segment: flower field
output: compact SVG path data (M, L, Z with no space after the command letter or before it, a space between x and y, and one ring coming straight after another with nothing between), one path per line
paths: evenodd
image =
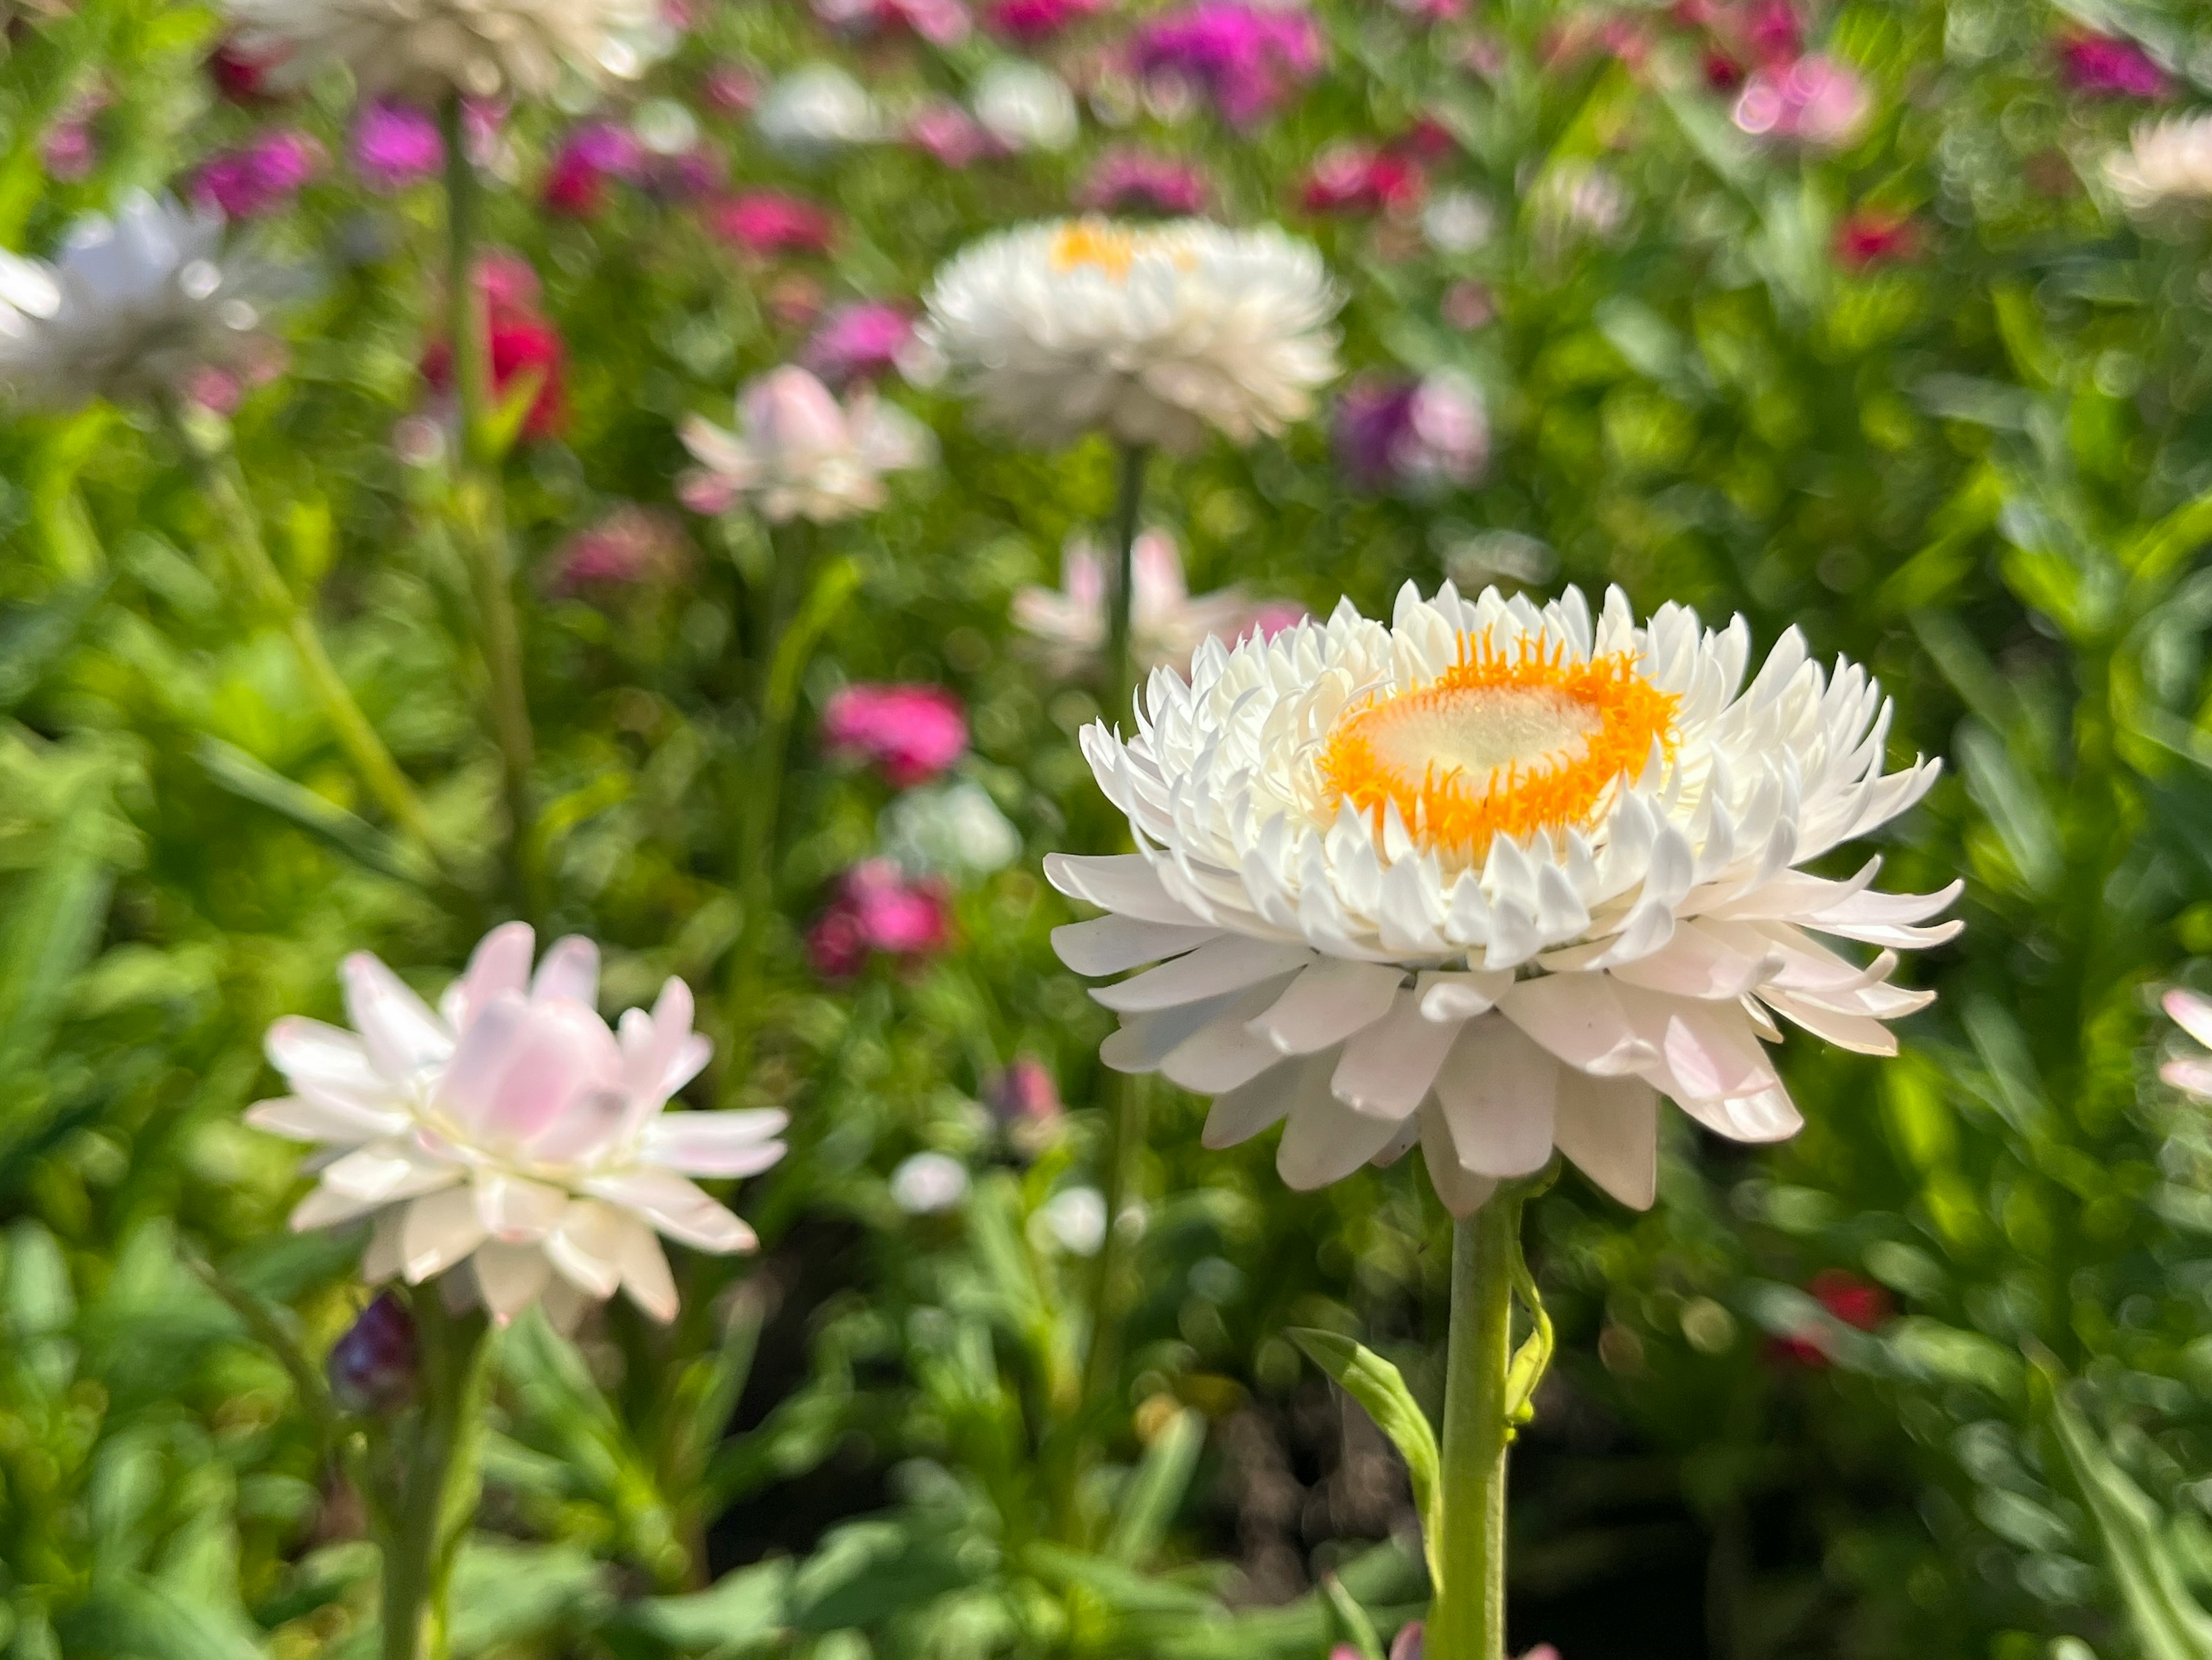
M0 37L0 1653L32 1660L2212 1660L2212 17L2169 0L22 0Z

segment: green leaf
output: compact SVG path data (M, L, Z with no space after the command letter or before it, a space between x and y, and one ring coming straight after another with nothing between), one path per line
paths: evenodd
M1434 1574L1433 1553L1441 1536L1441 1458L1435 1432L1406 1384L1398 1368L1352 1340L1335 1333L1309 1328L1289 1329L1285 1335L1368 1410L1379 1429L1393 1442L1406 1462Z
M2049 1398L2049 1426L2087 1509L2092 1524L2145 1660L2212 1660L2212 1620L2191 1595L2166 1538L2160 1511L2112 1459L2048 1372L2040 1375Z
M229 794L269 811L371 871L419 886L434 875L417 854L343 807L276 772L248 753L212 737L202 735L194 756L211 781Z
M1109 1559L1134 1566L1156 1550L1182 1501L1205 1440L1203 1420L1195 1410L1180 1409L1154 1437L1121 1497L1120 1511L1104 1549Z
M1319 1587L1337 1620L1343 1636L1364 1660L1385 1660L1382 1640L1372 1620L1334 1572L1323 1575Z
M689 1649L739 1650L776 1639L787 1628L787 1604L794 1571L787 1560L772 1560L732 1572L705 1590L686 1595L647 1598L628 1606L621 1620L672 1646Z
M767 714L772 719L787 715L794 705L799 681L817 641L858 587L861 574L858 563L850 558L841 556L828 562L818 574L803 605L777 644L767 683L764 702Z
M0 617L0 713L15 708L38 689L49 670L74 644L85 622L109 591L111 579L101 577L70 587L37 604L12 609Z
M720 1341L712 1352L690 1362L679 1377L673 1392L666 1461L671 1491L683 1493L694 1488L727 1429L755 1359L765 1310L763 1298L750 1286L742 1287L728 1304Z
M986 1553L960 1548L959 1542L924 1521L888 1520L877 1517L834 1529L815 1555L799 1566L791 1586L790 1623L802 1632L820 1632L865 1626L921 1606L978 1581L992 1564L977 1559Z
M64 1654L131 1655L137 1660L263 1660L258 1645L222 1614L175 1594L137 1575L113 1575L100 1580L84 1602L55 1621Z
M11 893L0 927L0 1080L35 1062L44 1052L59 1016L64 1000L96 944L106 915L111 874L106 860L108 804L104 784L84 784L57 825L44 863Z

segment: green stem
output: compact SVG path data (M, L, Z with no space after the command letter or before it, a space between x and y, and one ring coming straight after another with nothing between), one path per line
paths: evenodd
M514 566L506 526L501 455L492 414L489 330L476 275L481 194L476 170L468 156L463 103L456 94L441 107L447 213L447 315L449 354L458 411L459 448L454 475L454 512L476 593L495 734L501 755L503 793L509 821L510 863L526 910L536 908L531 779L534 763L534 744L521 666L520 631L514 598Z
M450 1637L447 1603L453 1570L475 1508L478 1486L477 1456L490 1376L488 1324L480 1313L456 1316L447 1310L435 1282L417 1288L410 1300L416 1327L421 1393L411 1438L394 1436L392 1445L406 1462L398 1475L398 1506L382 1539L381 1660L447 1660Z
M164 404L163 414L190 463L240 572L262 608L279 622L291 642L307 684L363 786L392 821L432 851L436 849L425 811L404 775L362 711L332 661L310 611L301 604L268 552L258 520L232 451L207 442L174 404Z
M1425 1653L1433 1660L1502 1660L1504 1654L1506 1454L1512 1436L1507 1380L1512 1362L1511 1318L1523 1195L1510 1190L1501 1191L1455 1228L1442 1457L1442 1541L1437 1556L1441 1572L1427 1628Z
M1117 726L1130 716L1140 670L1133 660L1133 550L1139 533L1145 475L1150 451L1144 446L1126 443L1121 447L1115 526L1115 575L1107 595L1108 618L1106 690L1109 700L1104 711L1109 726Z

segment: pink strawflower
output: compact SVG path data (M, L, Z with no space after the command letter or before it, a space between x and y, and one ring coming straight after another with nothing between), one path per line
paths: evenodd
M191 193L196 201L214 206L231 219L256 218L285 206L324 161L322 148L305 134L287 129L263 134L245 146L219 153L204 163L192 181Z
M564 138L549 171L543 194L544 204L555 211L579 217L592 217L604 209L608 180L635 180L641 173L647 160L643 147L629 130L608 121L592 121L577 126Z
M371 190L391 194L438 174L444 163L443 143L436 123L428 113L407 105L377 99L363 105L352 131L351 152L355 167Z
M1026 46L1035 46L1054 37L1073 25L1108 9L1114 0L994 0L986 11L986 23L993 31Z
M1119 216L1147 213L1172 217L1203 216L1211 204L1213 191L1204 172L1196 164L1128 146L1120 146L1103 155L1076 195L1076 204L1086 211Z
M1733 115L1738 128L1753 136L1796 141L1817 148L1840 148L1856 138L1871 111L1871 97L1860 76L1847 64L1821 53L1810 53L1785 64L1765 66L1752 73L1736 104Z
M973 26L963 0L813 0L816 15L829 26L849 35L905 33L939 47L955 46L966 39Z
M1425 191L1425 179L1417 163L1404 155L1358 141L1339 141L1324 150L1301 185L1301 204L1308 213L1362 216L1388 211L1403 211L1419 204Z
M787 253L818 254L828 251L835 235L835 221L828 211L805 200L769 189L738 192L708 210L708 228L718 236L751 254L766 257Z
M1247 125L1273 112L1321 70L1323 56L1322 36L1312 17L1291 6L1249 3L1247 0L1200 0L1153 17L1139 27L1130 43L1133 64L1139 75L1181 80L1208 96L1224 118L1236 125Z
M2083 32L2063 36L2057 45L2060 70L2071 89L2092 96L2153 100L2165 97L2170 90L2170 78L2166 71L2142 46L2130 40Z
M40 153L44 170L51 179L62 183L76 183L89 176L99 160L98 142L89 117L62 119L49 129L41 143Z
M929 781L948 769L967 751L968 728L961 702L945 688L924 684L863 684L847 686L830 697L821 722L821 736L830 751L876 762L890 784L902 790Z
M740 65L724 64L711 67L702 77L702 90L708 105L725 115L744 115L754 108L763 88L758 76Z
M1754 60L1765 64L1788 63L1801 55L1805 48L1802 22L1790 0L1765 0L1753 6L1741 31L1744 45Z
M1272 641L1277 635L1309 619L1311 614L1305 606L1291 600L1279 599L1261 600L1254 606L1237 636L1240 641L1256 635L1262 641Z
M595 524L569 538L554 554L549 586L555 593L567 595L593 589L610 589L671 582L681 576L689 562L689 550L679 522L666 511L625 502Z
M914 323L908 313L898 307L878 301L858 301L838 307L824 319L800 353L803 365L831 386L841 388L855 381L877 379L892 373L914 337Z
M939 952L950 943L951 929L949 903L941 886L932 881L909 881L891 860L873 859L850 868L841 878L829 906L808 932L805 946L811 966L825 979L845 979L858 974L873 952L914 960Z
M927 104L909 119L906 131L907 140L948 168L963 171L994 148L989 136L963 106L948 100Z

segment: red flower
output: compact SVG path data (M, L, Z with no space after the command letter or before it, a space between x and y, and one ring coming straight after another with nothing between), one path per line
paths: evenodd
M493 395L502 399L525 375L534 373L543 377L522 427L522 437L533 441L556 436L565 426L567 414L562 373L565 359L564 344L553 324L537 311L538 283L527 265L512 257L495 255L479 264L475 280L484 299ZM430 344L421 363L425 380L441 394L451 392L453 375L450 343L442 337Z
M2166 70L2140 46L2128 39L2080 32L2062 38L2057 46L2061 74L2073 89L2088 95L2149 100L2165 97L2171 85Z
M1882 262L1912 259L1921 251L1922 237L1918 225L1908 217L1863 207L1848 215L1838 226L1834 241L1834 258L1845 269L1860 272Z
M1885 1289L1846 1270L1830 1268L1815 1274L1806 1288L1828 1314L1840 1323L1858 1330L1870 1332L1879 1329L1893 1313L1893 1299ZM1824 1369L1832 1364L1832 1357L1817 1333L1772 1338L1767 1350L1774 1359L1814 1369Z
M847 979L859 973L872 952L915 960L942 952L951 942L951 910L942 888L935 883L909 881L892 861L877 858L852 867L841 879L831 903L807 934L806 947L811 966L824 978Z
M283 60L282 53L247 52L234 40L227 39L217 45L206 61L206 70L221 98L243 106L276 102L276 96L266 84L268 74Z
M752 254L765 256L788 253L817 254L828 252L834 238L836 222L830 213L811 203L775 191L738 192L709 209L707 222L714 234Z
M1302 204L1308 213L1361 215L1407 209L1418 204L1425 192L1425 181L1418 162L1407 155L1349 140L1329 147L1317 160L1301 188Z

